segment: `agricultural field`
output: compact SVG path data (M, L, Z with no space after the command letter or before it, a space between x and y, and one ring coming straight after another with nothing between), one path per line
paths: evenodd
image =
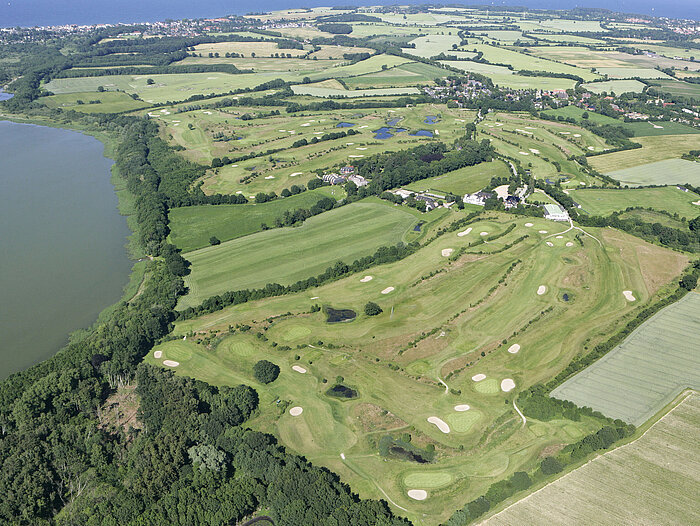
M697 350L700 343L700 294L691 291L680 301L660 311L630 334L621 345L608 353L599 360L561 385L552 392L553 397L574 401L578 406L589 406L613 418L618 418L639 426L667 405L685 388L700 389L700 366L697 360Z
M670 93L671 95L698 98L700 98L700 84L696 84L675 80L662 80L652 83L652 87L663 93Z
M680 190L675 186L668 186L657 188L644 188L620 190L610 189L585 189L569 190L571 198L582 206L582 211L591 215L608 215L613 212L625 210L629 207L640 207L661 210L690 219L700 215L700 196L692 192L687 192Z
M339 261L351 262L355 259L372 253L380 246L393 245L400 241L409 242L418 235L413 229L418 222L419 213L405 208L396 209L381 201L373 199L362 203L354 203L309 219L300 227L275 229L232 240L217 246L206 247L186 254L187 259L192 263L191 272L186 278L186 285L190 290L189 294L181 299L180 308L197 305L205 298L228 291L248 288L263 287L268 283L280 283L286 285L321 273L328 267Z
M67 78L61 78L55 79L45 85L46 89L56 94L97 91L98 86L102 86L109 91L121 90L129 94L136 94L146 102L153 103L184 100L194 95L225 93L234 90L253 87L278 77L277 73L267 75L263 73L251 74L204 73L190 73L184 74L124 75L115 75L91 77ZM154 83L148 85L148 79L152 79Z
M461 40L457 33L456 29L452 35L436 34L421 36L409 42L415 45L415 49L408 49L407 52L413 55L425 58L430 58L441 53L448 53L453 51L453 45L459 46Z
M611 78L624 79L640 78L649 79L664 79L669 80L673 78L661 71L650 68L639 68L617 67L600 67L595 70L600 74Z
M237 53L249 57L257 57L255 56L268 57L277 53L282 53L296 57L302 56L306 54L308 50L301 49L281 49L276 42L262 41L256 42L221 42L200 44L194 47L196 53L206 56L210 53L219 53L219 55L225 55L225 53Z
M579 238L580 232L539 218L523 218L491 213L478 219L463 230L449 232L402 261L375 267L311 290L239 305L176 324L175 340L159 346L146 360L161 365L165 359L177 362L175 373L189 375L217 385L251 384L260 392L260 414L250 423L254 428L274 433L285 446L340 474L362 497L386 498L411 518L421 518L426 525L443 522L455 508L483 493L489 484L535 461L547 446L575 441L598 428L592 419L523 422L513 408L505 379L512 379L518 390L550 377L565 366L596 327L601 338L615 328L636 307L624 298L622 290L634 289L641 304L665 289L687 262L687 257L612 230L590 229L591 237ZM377 450L381 436L409 433L416 448L435 447L436 461L424 464L379 456ZM291 272L281 259L265 263L283 242L271 241L259 256L240 246L237 261L252 259L262 269L274 268L277 277ZM250 372L253 364L262 357L281 366L280 379L267 386L257 383ZM356 319L343 323L327 323L327 312L308 312L311 305L354 310ZM323 244L314 254L327 252L326 243L343 244L342 238L328 232L333 214L350 212L351 205L323 215ZM335 381L354 389L358 397L344 401L324 394ZM363 313L363 304L374 300L385 311L374 318ZM418 502L406 495L412 488L425 490L429 498ZM352 233L357 225L357 213L351 212L344 228ZM445 433L426 419L436 417L448 427ZM469 249L469 244L489 235L497 238ZM285 236L309 227L308 222L302 229L271 231ZM262 234L254 234L229 243L249 242ZM453 258L444 255L462 248L466 252ZM384 212L406 213L383 204ZM499 441L491 439L494 429L499 429ZM194 275L199 263L191 256ZM413 217L406 225L410 228L420 217ZM648 257L638 259L636 251L643 251ZM240 281L241 272L229 269Z
M582 84L582 87L593 93L600 94L605 92L609 94L613 93L617 95L625 93L641 93L646 86L645 84L637 80L613 80L609 81Z
M685 397L638 439L600 456L502 511L480 523L489 526L504 526L527 524L567 525L572 524L698 524L700 519L697 507L688 504L696 501L700 472L697 430L700 425L700 396L694 392Z
M135 100L125 93L119 92L87 92L79 93L66 93L42 98L42 102L47 106L51 108L59 108L73 110L85 113L118 113L138 110L149 106L150 105L142 101ZM96 104L92 101L100 101Z
M611 177L618 180L625 185L633 186L656 185L679 184L689 183L695 186L700 184L700 163L676 158L653 162L629 168L611 171L606 174Z
M419 90L414 87L394 88L360 89L349 90L325 87L311 84L293 85L292 87L293 92L298 95L309 95L322 98L333 97L339 97L353 98L373 96L391 95L409 95L418 94Z
M344 78L343 81L349 90L375 88L433 85L436 78L441 78L447 75L445 71L434 66L416 62L412 62L384 70L357 76Z
M169 212L170 230L169 241L185 252L209 246L211 237L215 236L221 241L226 241L261 231L261 223L273 228L276 219L281 218L286 211L291 212L299 208L310 208L322 198L327 197L339 200L346 196L342 187L325 187L261 204L229 205L208 205L174 208Z
M660 71L651 71L657 68L674 68L682 71L686 66L691 70L700 70L700 64L681 60L676 60L663 57L650 57L646 55L635 55L627 53L609 50L591 50L586 47L564 46L539 46L532 48L531 53L543 58L547 58L583 68L596 68L596 72L602 74L607 70L612 78L618 74L622 78L643 77L647 75L654 75ZM672 78L664 75L658 78ZM644 71L635 73L635 69ZM652 76L648 78L656 78Z
M661 135L635 138L634 142L642 143L642 148L600 155L589 158L589 164L601 173L608 174L615 172L615 177L622 181L629 181L638 182L655 180L645 184L665 184L691 182L687 177L692 177L697 183L696 176L700 164L679 159L683 154L698 148L699 140L696 134L687 134L683 135ZM669 160L673 162L649 167L649 164ZM630 172L618 172L635 167L643 167ZM679 171L673 173L671 169Z

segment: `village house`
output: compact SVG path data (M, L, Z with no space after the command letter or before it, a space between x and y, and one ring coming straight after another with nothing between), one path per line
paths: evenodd
M466 204L472 204L480 206L484 206L487 199L494 197L494 194L490 192L480 191L473 194L465 194L462 201Z
M322 176L322 180L332 185L340 185L345 183L347 177L334 173L329 173Z

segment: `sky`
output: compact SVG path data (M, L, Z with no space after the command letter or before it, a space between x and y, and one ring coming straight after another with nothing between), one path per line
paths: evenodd
M0 27L47 25L154 21L167 19L195 18L284 9L303 6L309 7L331 5L355 5L425 3L425 0L401 0L397 1L373 0L362 2L353 0L143 0L0 0ZM464 4L521 5L534 8L559 9L577 7L603 7L615 11L700 20L700 0L482 0L473 0Z

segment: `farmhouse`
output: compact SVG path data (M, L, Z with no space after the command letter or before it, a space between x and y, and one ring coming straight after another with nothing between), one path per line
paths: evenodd
M554 204L544 204L545 218L550 220L557 221L568 221L569 219L568 213L560 205Z
M472 204L480 206L484 206L487 199L494 197L494 194L490 192L480 191L473 194L465 194L462 201L466 204Z

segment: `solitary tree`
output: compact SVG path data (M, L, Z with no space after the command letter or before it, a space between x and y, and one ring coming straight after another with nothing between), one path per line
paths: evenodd
M370 316L374 316L378 315L383 312L383 311L379 305L375 303L370 301L365 305L364 310L366 315Z
M253 370L255 378L262 383L267 384L271 383L279 376L280 368L275 364L266 360L259 360L254 366Z
M146 85L151 85L155 84L155 82L152 78L148 78L146 82L148 84Z

